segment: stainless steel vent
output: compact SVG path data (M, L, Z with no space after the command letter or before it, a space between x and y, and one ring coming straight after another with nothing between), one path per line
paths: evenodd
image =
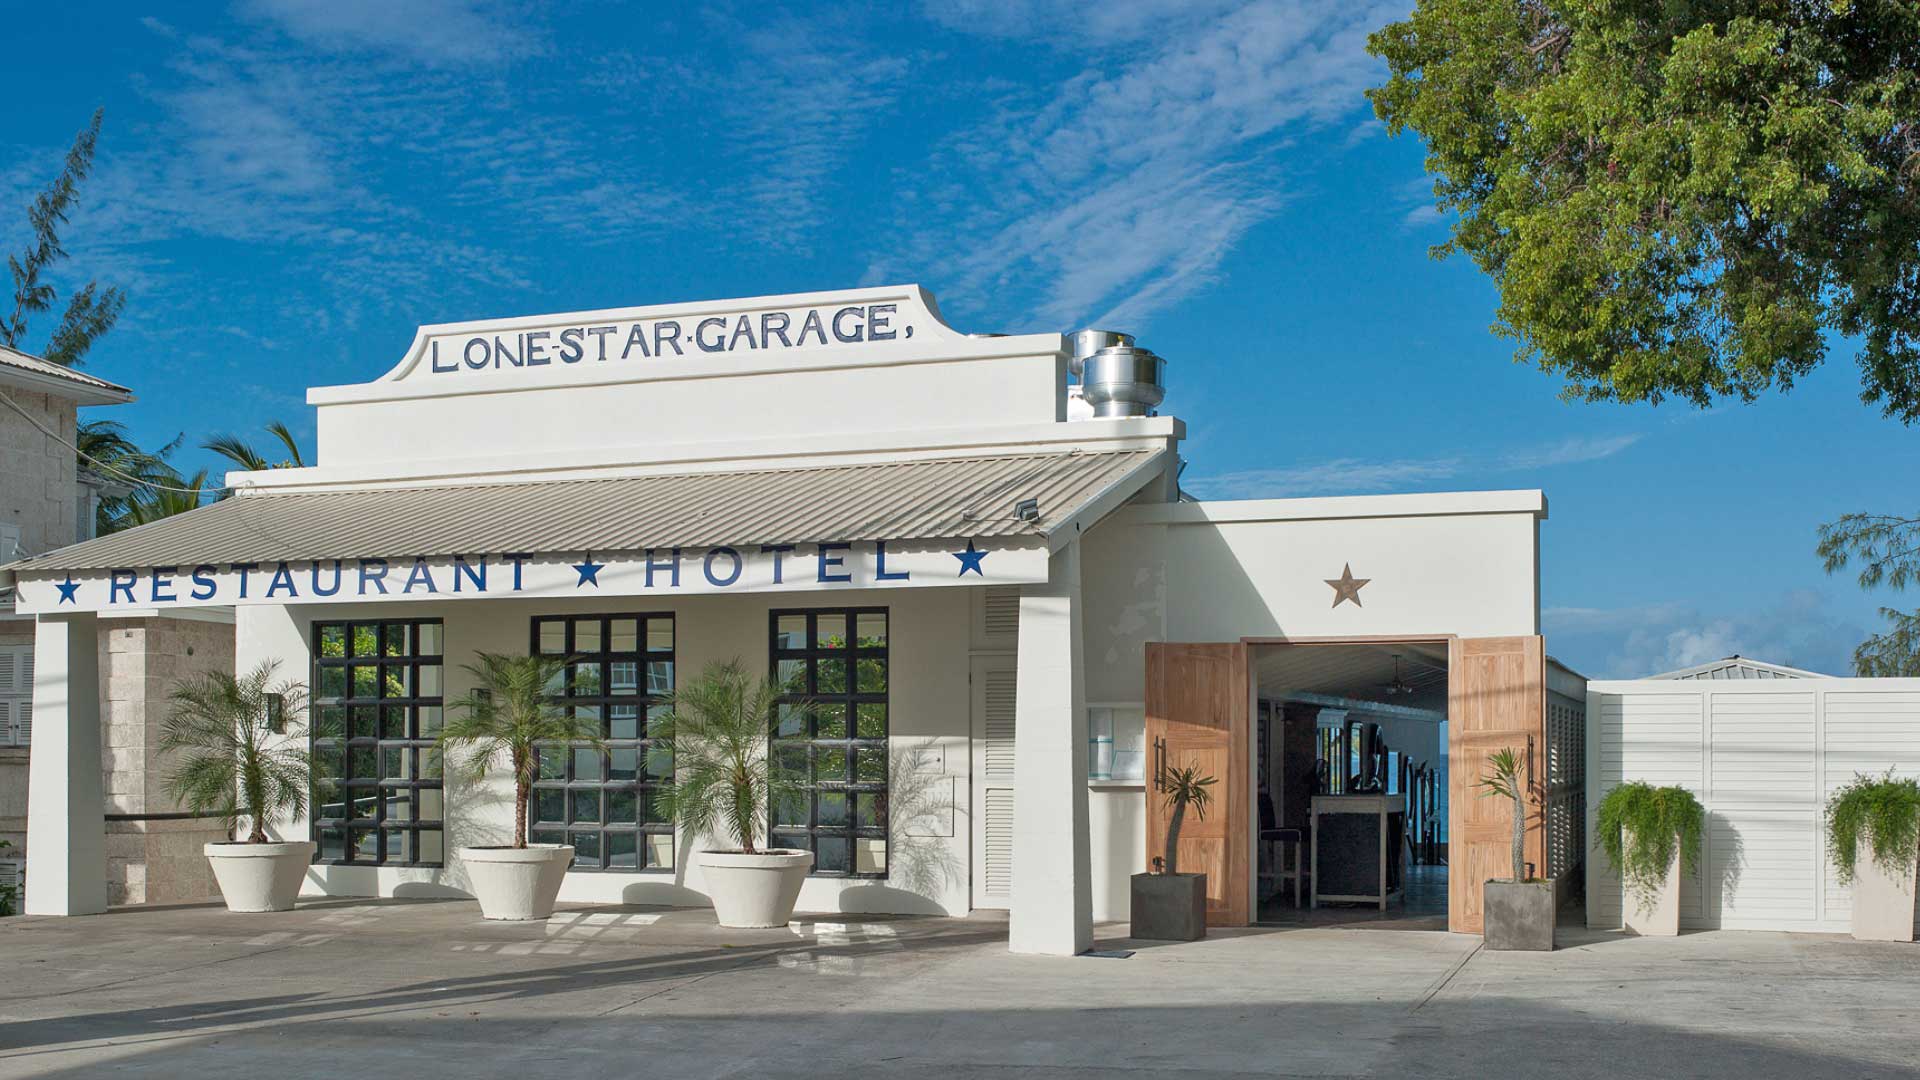
M1074 352L1071 369L1080 381L1082 398L1093 408L1095 418L1147 416L1165 397L1164 375L1165 361L1151 351L1136 346L1132 334L1086 328L1071 335Z

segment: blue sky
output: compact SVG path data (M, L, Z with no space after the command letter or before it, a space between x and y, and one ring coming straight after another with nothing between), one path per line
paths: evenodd
M915 281L930 287L960 329L1020 332L1104 325L1132 330L1169 359L1169 410L1190 425L1188 488L1213 498L1533 487L1548 491L1543 580L1549 649L1591 676L1628 676L1736 652L1838 672L1889 597L1824 574L1813 554L1815 525L1851 509L1912 509L1886 481L1914 475L1920 437L1861 405L1849 348L1788 396L1701 410L1562 403L1555 379L1512 362L1508 344L1490 334L1494 290L1467 262L1428 259L1447 224L1431 207L1417 141L1386 139L1361 95L1381 74L1362 42L1408 2L1133 0L770 7L493 4L460 0L246 0L232 5L41 5L8 18L11 110L0 136L0 244L16 251L26 240L25 206L95 105L108 110L98 171L68 232L72 272L125 285L132 296L121 324L88 360L88 370L136 387L142 401L110 411L150 444L285 420L311 444L306 386L373 379L397 360L421 322ZM212 458L190 449L176 459L190 472Z

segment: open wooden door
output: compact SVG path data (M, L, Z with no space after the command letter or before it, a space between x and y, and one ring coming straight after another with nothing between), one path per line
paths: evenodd
M1455 639L1450 644L1448 679L1449 775L1449 931L1478 934L1482 932L1482 886L1486 880L1511 876L1512 809L1509 799L1483 796L1478 784L1489 755L1509 746L1524 756L1528 793L1526 858L1540 874L1545 866L1543 814L1545 685L1544 644L1539 635L1497 638Z
M1251 696L1247 646L1240 644L1148 644L1146 656L1147 840L1147 867L1163 852L1169 812L1157 786L1162 770L1194 764L1217 779L1213 803L1203 821L1190 811L1183 822L1177 857L1180 871L1207 873L1208 926L1244 926L1250 923L1249 857L1252 849L1249 781Z

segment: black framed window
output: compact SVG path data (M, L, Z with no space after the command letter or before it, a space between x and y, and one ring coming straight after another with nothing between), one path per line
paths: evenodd
M652 725L667 709L661 700L675 688L674 621L670 613L534 617L531 647L538 654L572 658L562 684L552 687L554 700L599 725L605 749L579 744L553 744L539 748L539 779L535 782L528 826L530 842L573 845L575 870L671 870L674 864L674 825L655 812L655 791L672 776L671 745L651 739Z
M313 715L310 725L315 791L312 801L312 837L318 845L316 862L354 865L441 866L444 860L444 769L435 741L443 724L443 626L439 620L317 621L313 626Z
M791 691L779 706L772 731L772 765L781 775L800 781L807 790L797 797L775 799L769 811L772 845L813 851L818 875L875 878L887 877L888 827L887 792L889 709L888 611L884 608L773 611L771 615L771 656L774 679Z

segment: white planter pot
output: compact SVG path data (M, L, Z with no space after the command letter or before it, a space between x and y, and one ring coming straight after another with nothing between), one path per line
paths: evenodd
M1863 841L1857 850L1855 875L1852 890L1851 933L1858 940L1911 942L1915 940L1914 930L1916 905L1916 860L1911 856L1899 872L1889 872L1874 861L1871 847Z
M1623 925L1628 933L1644 936L1677 936L1679 932L1680 894L1680 850L1676 843L1673 858L1667 869L1664 881L1649 898L1627 889L1623 901ZM1629 834L1625 839L1630 850L1633 839Z
M561 886L574 855L573 846L531 844L524 848L496 847L469 847L460 849L460 859L466 868L474 895L480 905L483 917L496 920L540 920L551 916Z
M720 925L735 928L765 928L787 926L805 878L814 861L811 852L777 849L749 854L737 852L703 851L698 856L703 876Z
M227 908L235 912L285 911L292 908L316 849L312 841L254 843L214 842L205 844L203 848Z

